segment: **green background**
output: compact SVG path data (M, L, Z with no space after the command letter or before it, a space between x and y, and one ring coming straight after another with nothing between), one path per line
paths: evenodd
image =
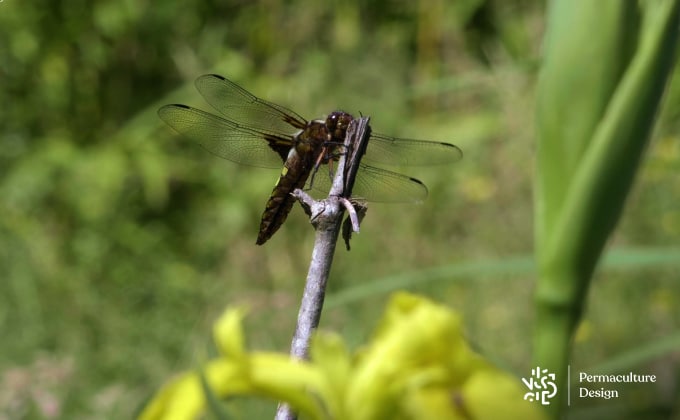
M340 331L353 347L367 339L391 288L404 288L428 295L461 311L470 339L485 356L522 377L530 373L533 270L531 260L533 236L534 96L544 24L544 2L526 0L406 1L240 1L179 2L3 0L0 6L0 418L129 418L170 375L194 366L210 354L210 324L228 304L249 305L248 334L252 348L287 352L314 234L298 205L280 231L263 247L254 246L260 215L279 172L240 166L210 155L163 124L155 114L160 105L177 102L210 110L192 86L194 78L205 73L220 73L259 96L288 107L311 119L336 109L371 116L374 129L385 134L453 142L464 150L464 160L450 166L397 169L426 182L431 195L423 205L371 205L361 233L354 237L351 253L337 248L322 327ZM631 356L624 369L664 376L657 388L633 388L634 397L667 414L678 398L678 351L654 350L678 333L680 204L679 83L673 79L653 141L604 267L598 271L576 342L572 369L587 370ZM261 409L264 417L272 417L271 405Z

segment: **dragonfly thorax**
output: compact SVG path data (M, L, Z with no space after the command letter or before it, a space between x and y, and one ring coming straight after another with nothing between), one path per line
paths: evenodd
M304 156L309 154L316 155L329 143L331 136L328 128L323 121L314 120L308 123L305 129L295 136L295 141L294 148L299 155Z

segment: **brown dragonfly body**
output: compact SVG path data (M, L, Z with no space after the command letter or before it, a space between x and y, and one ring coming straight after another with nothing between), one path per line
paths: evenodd
M225 117L220 117L189 106L176 104L164 106L157 111L163 120L181 134L196 141L209 151L219 156L241 164L271 168L283 165L283 169L268 201L261 220L257 244L264 244L280 227L286 219L295 201L291 194L298 187L323 191L330 186L330 177L318 169L321 165L330 164L342 153L342 146L347 128L354 117L342 111L331 112L325 120L308 121L289 109L256 97L234 83L218 75L203 75L196 80L196 87L206 100ZM448 143L395 138L372 132L363 160L388 165L425 165L449 163L457 160L463 155L459 148ZM361 163L355 184L354 195L373 202L420 202L427 196L427 188L418 179Z
M305 129L294 137L294 146L290 151L284 163L284 167L267 203L261 219L260 229L256 243L260 245L265 243L280 227L285 221L296 199L290 194L296 189L304 188L310 175L316 172L321 164L327 164L329 160L336 159L344 139L349 123L354 117L339 110L330 114L326 121L315 120L310 122Z

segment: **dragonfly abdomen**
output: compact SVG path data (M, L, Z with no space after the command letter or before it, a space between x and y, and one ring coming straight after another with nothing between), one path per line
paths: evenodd
M295 199L291 194L295 189L303 188L310 174L310 169L313 164L312 154L308 154L302 158L297 152L291 152L284 164L284 167L278 181L273 190L262 215L260 227L256 244L261 245L265 243L281 226L285 221L293 206Z

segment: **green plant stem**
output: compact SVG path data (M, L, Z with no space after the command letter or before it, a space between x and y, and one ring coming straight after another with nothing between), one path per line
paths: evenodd
M580 53L579 40L599 36L603 45L614 48L623 36L624 27L617 21L595 34L590 27L581 27L572 33L556 14L552 18L562 26L550 34L556 50L548 52L548 62L541 87L539 108L548 109L539 115L539 140L536 237L539 280L535 299L537 316L534 340L534 360L536 365L555 373L558 383L558 402L549 406L553 418L558 418L566 402L567 372L573 334L580 320L593 273L607 241L618 221L638 170L674 60L680 14L680 0L648 0L639 2L642 18L633 55L610 97L583 89L572 95L581 96L593 95L595 103L607 97L606 107L599 114L589 115L599 107L584 108L584 115L574 112L564 94L569 85L563 68L571 66L584 82L575 86L583 87L592 81L584 71L592 57ZM576 132L562 131L558 128L574 123L588 127L592 121L598 121L592 130L586 129ZM614 16L624 16L627 5L615 2L606 2ZM565 121L551 121L541 117L558 115L566 108L571 113ZM579 4L555 1L553 6L574 12ZM564 165L564 150L571 150L570 165ZM633 30L638 30L636 15L629 14L631 21L635 23ZM565 51L570 58L564 61ZM602 61L612 57L603 56ZM616 74L615 68L609 74Z

